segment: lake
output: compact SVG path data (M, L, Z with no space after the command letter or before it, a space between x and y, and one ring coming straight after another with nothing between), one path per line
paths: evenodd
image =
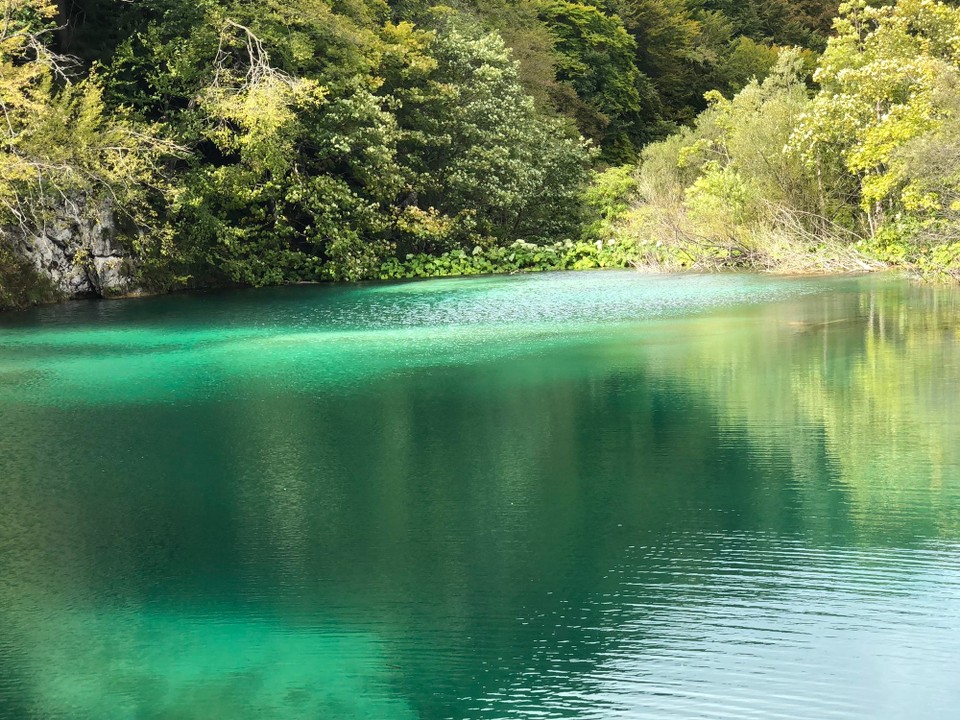
M554 718L771 718L954 719L960 707L960 289L916 285L896 277L781 278L753 275L647 275L629 272L588 272L348 286L311 286L71 304L0 316L0 718L427 720Z

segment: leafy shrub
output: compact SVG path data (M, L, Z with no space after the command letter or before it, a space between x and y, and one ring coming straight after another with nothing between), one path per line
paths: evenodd
M584 236L588 239L605 241L614 237L618 226L624 219L634 202L638 186L636 175L636 167L632 165L621 165L594 174L593 182L586 188L584 200L592 221L585 229Z
M547 245L537 245L518 240L513 245L484 248L477 246L470 252L458 249L439 255L409 254L403 259L390 259L380 266L378 277L382 279L416 278L562 270L581 270L601 268L624 268L632 266L637 256L637 247L633 244L613 241L583 242L564 241Z

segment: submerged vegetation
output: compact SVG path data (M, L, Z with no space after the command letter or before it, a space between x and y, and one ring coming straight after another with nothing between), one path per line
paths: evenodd
M13 239L43 234L52 217L82 219L111 208L141 287L155 289L639 265L669 268L860 269L899 264L936 276L960 276L960 124L960 9L933 0L900 0L893 4L773 1L625 0L453 0L443 5L425 0L269 0L254 4L231 0L9 0L0 31L0 99L4 112L0 155L0 306L18 306L50 298L37 262L18 257Z

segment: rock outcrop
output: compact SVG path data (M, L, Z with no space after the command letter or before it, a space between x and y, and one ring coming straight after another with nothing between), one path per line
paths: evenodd
M111 210L106 206L100 212L92 214L90 218L77 218L59 217L48 223L42 232L30 234L15 231L8 235L14 251L31 262L41 276L47 278L58 292L67 297L107 297L129 294L137 289L133 285L133 261L116 239L116 224Z

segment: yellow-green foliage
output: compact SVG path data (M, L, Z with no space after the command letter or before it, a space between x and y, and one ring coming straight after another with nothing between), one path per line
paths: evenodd
M31 161L30 152L36 132L35 120L47 118L52 104L52 60L38 38L38 33L50 27L56 14L56 6L45 0L10 0L0 30L0 96L5 118L0 131L0 206L4 209L7 222L17 218L23 212L19 187L25 183L34 183L39 171L38 163Z
M630 209L637 193L637 183L634 166L624 165L610 168L594 174L593 182L587 187L584 200L593 221L585 228L585 238L605 242L617 238L620 228Z
M783 210L789 210L791 221L811 215L825 204L822 188L809 176L803 163L783 150L800 116L809 103L804 77L804 59L800 52L789 50L782 52L774 68L762 83L754 80L730 101L717 92L708 94L710 107L700 115L694 128L645 149L638 175L640 202L632 217L631 233L658 250L655 254L684 266L750 265L767 267L775 263L763 242L778 228Z
M880 263L913 266L929 274L960 274L953 228L960 217L960 65L960 9L932 0L902 0L892 5L870 7L860 0L841 5L835 31L813 75L817 91L808 93L803 52L784 50L765 81L750 83L732 99L708 92L709 107L697 120L695 128L646 149L639 175L642 198L634 231L639 237L682 248L693 257L765 267L845 266L857 269Z
M97 77L92 75L73 83L67 74L72 60L54 55L45 44L56 7L45 0L12 0L0 32L0 97L4 110L4 120L0 125L0 225L18 225L29 234L41 227L50 213L66 211L79 219L87 212L99 212L99 204L107 202L134 221L137 231L144 229L143 221L148 219L146 196L159 187L159 163L172 147L152 137L153 128L138 126L126 119L121 108L108 114Z
M862 206L873 221L887 200L914 206L904 163L897 156L897 151L912 140L936 129L946 115L940 94L953 91L960 54L960 10L932 0L902 0L889 7L869 7L861 0L842 5L836 26L837 36L831 40L813 78L822 86L791 137L791 148L813 167L839 159L850 173L859 179Z
M32 234L40 231L52 215L66 215L78 221L101 212L104 202L112 206L140 247L156 228L148 197L160 190L159 162L171 148L151 136L152 128L134 125L125 118L122 109L107 112L98 79L92 74L79 81L71 81L72 60L55 54L48 47L57 7L46 0L9 0L0 27L0 105L4 111L0 129L0 234ZM32 266L7 248L0 248L0 307L18 307L54 299L54 291Z
M960 160L957 149L957 111L960 107L960 9L934 0L901 0L894 5L874 8L859 1L841 6L841 18L836 22L837 37L832 39L815 75L821 87L791 138L790 147L815 173L829 166L842 166L857 183L859 203L865 223L863 247L887 261L914 266L927 275L958 274L957 256L953 249L960 194Z

